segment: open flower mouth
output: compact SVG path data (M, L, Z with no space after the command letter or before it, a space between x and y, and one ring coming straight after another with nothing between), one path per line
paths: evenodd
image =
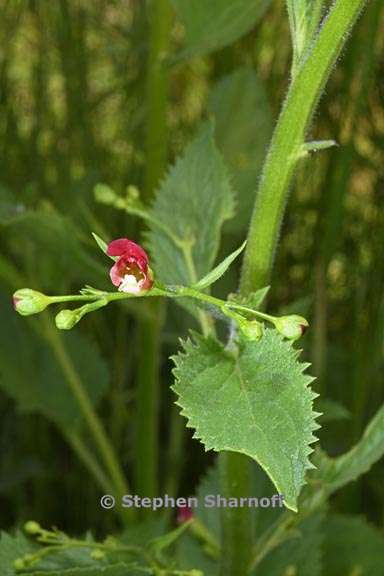
M137 265L133 264L125 267L120 273L121 282L119 286L119 291L136 293L140 292L146 280L146 275L141 271Z

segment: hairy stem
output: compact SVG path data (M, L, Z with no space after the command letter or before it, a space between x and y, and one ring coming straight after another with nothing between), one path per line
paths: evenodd
M292 179L312 116L325 84L342 48L348 34L366 0L338 0L331 10L312 48L291 84L269 149L257 195L249 232L241 281L241 292L246 293L256 290L268 283L273 263L274 256L286 203Z
M311 49L292 80L271 144L264 166L251 221L240 286L241 293L247 294L265 286L269 281L284 212L294 171L302 152L307 130L322 91L349 32L366 0L336 0ZM241 545L242 541L249 543L253 537L249 509L223 510L222 566L221 571L222 576L233 573L234 568L244 564L249 565L251 553L249 548ZM221 454L222 490L226 496L248 495L250 487L250 466L245 457L235 454Z

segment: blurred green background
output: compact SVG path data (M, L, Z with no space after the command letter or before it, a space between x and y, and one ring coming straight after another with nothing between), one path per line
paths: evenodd
M99 510L100 489L84 466L89 438L68 384L75 377L88 390L131 483L140 492L135 470L135 435L139 427L136 400L138 366L147 352L140 342L140 323L155 312L145 303L117 305L87 317L74 331L63 335L56 331L51 313L28 319L17 318L11 307L11 294L19 287L28 286L52 294L78 291L85 283L109 289L109 263L94 243L91 230L108 240L117 237L139 238L144 226L136 219L94 200L93 188L102 181L123 195L128 185L146 191L147 70L149 30L147 4L142 0L0 0L0 48L0 389L0 492L1 528L8 529L29 517L79 534L90 526L104 533L116 526L116 518ZM314 387L322 395L317 407L325 413L319 435L323 447L333 456L346 450L358 439L366 422L383 402L384 256L384 214L383 3L377 0L369 5L331 78L314 123L313 138L335 139L340 145L300 163L281 239L268 308L274 312L291 311L305 315L312 325L303 342L305 356L313 363ZM202 121L214 116L217 144L228 164L238 198L236 217L227 223L220 255L225 255L244 239L263 157L287 87L291 54L288 21L283 1L274 0L253 29L232 44L207 55L168 59L167 157L171 162L191 139ZM161 393L158 435L160 465L155 474L163 491L168 486L181 495L190 494L212 459L184 428L184 422L172 407L170 357L193 323L187 314L169 304L161 335ZM383 462L333 499L334 510L363 514L382 527L384 520ZM172 23L171 54L177 54L183 44L183 28L176 16ZM236 289L239 268L234 267L216 288L223 295Z

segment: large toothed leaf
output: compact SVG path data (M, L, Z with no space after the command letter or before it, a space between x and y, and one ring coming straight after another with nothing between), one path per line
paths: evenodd
M251 30L262 16L270 3L270 0L173 0L174 5L186 29L186 46L181 55L185 57L207 54L223 47L235 41Z
M224 163L214 144L212 125L206 125L182 156L171 169L159 190L151 210L152 221L148 238L157 278L166 283L190 285L196 282L211 270L218 250L221 227L224 221L233 215L233 195Z
M305 470L312 467L307 457L313 450L309 447L316 439L312 432L319 427L316 423L312 405L315 393L308 387L313 378L303 373L308 365L297 362L298 352L275 331L267 329L260 342L248 342L237 352L227 350L215 339L195 336L196 343L189 341L184 344L185 353L180 353L174 359L176 365L175 372L176 381L173 388L178 396L177 404L182 408L182 413L188 420L188 426L196 430L195 437L201 440L207 450L212 449L216 451L228 450L246 454L258 462L269 476L279 492L284 495L286 507L297 510L297 499L304 482Z

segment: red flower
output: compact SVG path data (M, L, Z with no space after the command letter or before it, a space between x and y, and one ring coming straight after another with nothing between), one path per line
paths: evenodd
M177 511L177 522L178 524L182 524L189 521L190 520L194 517L193 511L192 511L191 507L187 506L184 507L178 506Z
M111 281L121 291L134 294L139 294L150 289L153 284L153 277L152 272L148 265L148 257L145 251L137 244L125 238L121 238L112 241L107 248L107 255L114 257L118 257L110 272Z

